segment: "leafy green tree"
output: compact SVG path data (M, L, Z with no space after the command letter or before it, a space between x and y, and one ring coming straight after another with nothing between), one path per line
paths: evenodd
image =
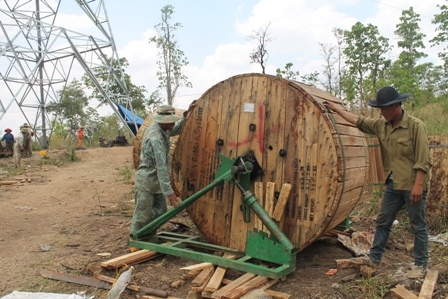
M354 76L350 75L349 71L347 70L343 70L341 74L340 81L341 90L343 90L345 96L343 100L344 100L345 104L347 104L350 106L350 110L354 110L356 105L357 94L356 89L356 81Z
M95 76L104 90L108 93L110 99L115 103L117 103L129 108L127 103L128 93L130 98L133 111L140 116L146 115L145 110L146 101L145 97L146 89L144 86L136 86L132 81L130 75L125 73L125 69L130 65L126 58L122 57L118 61L107 58L108 63L112 67L102 66L96 67L92 70ZM107 100L103 95L96 87L89 75L85 74L83 75L82 80L86 86L92 90L91 98L96 98L99 102L99 106L107 104ZM115 72L118 78L121 77L121 73L123 73L124 81L127 91L123 87L116 79L112 72Z
M85 94L81 82L75 79L63 89L58 92L60 100L58 101L51 101L47 107L48 111L54 113L56 117L65 127L71 136L75 136L79 126L84 126L89 117L85 110L89 103L89 99Z
M301 76L301 81L304 83L314 87L318 87L317 86L319 82L319 74L316 70L315 72Z
M440 83L444 90L448 90L448 6L444 4L445 5L436 5L440 8L440 13L436 14L431 22L436 25L436 29L437 35L432 39L430 41L433 46L438 45L443 45L443 51L438 53L438 56L442 59L443 63L443 77ZM443 97L447 97L447 91L442 95L438 95Z
M344 31L344 42L346 46L343 51L346 58L345 64L348 66L348 74L353 77L356 83L355 87L359 101L359 107L362 113L367 110L367 98L375 94L377 87L377 83L379 79L384 74L384 70L390 65L390 61L385 58L385 54L391 49L387 38L380 35L377 27L371 24L365 26L358 21L351 29Z
M262 73L265 74L265 70L267 59L268 61L269 55L267 49L267 44L272 41L272 39L268 31L270 26L270 22L266 26L260 27L257 31L253 31L252 34L245 38L249 41L257 41L257 46L249 56L252 64L253 63L261 64L260 65L262 69Z
M399 48L403 49L398 58L393 64L391 70L391 82L396 88L402 92L407 92L412 94L411 102L415 104L421 100L422 91L419 82L422 74L418 65L418 61L422 58L427 57L427 54L419 50L425 48L423 41L425 34L421 33L419 26L420 19L420 15L414 12L413 7L410 7L409 10L403 10L400 19L400 23L396 25L395 33L399 38L397 43Z
M162 105L164 101L160 92L160 89L157 89L152 93L147 101L147 107L151 112L155 110L158 106Z
M414 12L413 7L410 7L409 10L402 11L402 15L400 18L401 23L397 24L395 34L399 36L398 47L403 49L399 56L399 59L404 66L406 66L411 75L419 59L429 56L418 49L424 49L425 47L423 40L426 35L420 32L420 28L418 23L421 22L420 15Z
M166 89L166 100L169 105L173 105L174 99L175 96L179 87L183 86L191 88L192 84L188 80L187 76L182 73L182 67L187 66L188 65L188 61L183 51L179 48L174 34L178 29L182 27L181 23L172 23L172 16L174 13L174 6L170 5L166 5L161 10L161 14L162 22L153 27L156 29L157 35L150 38L148 42L153 43L160 49L159 56L162 59L157 62L159 69L157 73L157 77L159 82L158 90L152 93L149 104L155 104L161 100L159 90Z
M288 79L289 80L296 80L299 75L300 75L299 71L293 71L292 69L293 63L288 63L285 65L285 69L283 70L279 68L276 69L276 76Z
M432 23L437 26L435 30L438 34L432 39L429 41L434 45L445 45L444 50L444 51L439 53L439 57L443 59L445 64L445 68L447 67L448 59L447 52L448 48L446 44L448 41L448 6L444 4L445 5L436 5L440 8L440 13L435 15Z

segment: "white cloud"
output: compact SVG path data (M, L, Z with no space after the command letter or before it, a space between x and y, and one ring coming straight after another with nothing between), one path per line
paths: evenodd
M59 13L57 16L55 21L55 25L75 31L81 32L85 32L91 30L95 28L94 24L87 15L83 14L79 15L80 14L69 14Z
M149 43L149 37L155 34L154 30L148 29L141 35L141 39L131 41L122 48L118 50L119 56L127 58L129 66L126 72L131 75L132 82L139 86L144 85L150 93L158 86L156 75L158 68L156 64L158 60L158 50L154 45Z
M181 88L178 93L178 96L175 100L175 107L186 109L192 100L197 99L206 91L221 81L228 79L230 77L244 73L261 72L260 66L254 64L250 64L248 54L251 50L251 46L248 44L235 43L218 46L216 50L213 54L206 57L202 66L187 66L185 69L185 74L193 84L193 88Z
M274 70L279 67L284 67L287 63L292 62L295 68L301 69L305 66L309 64L309 60L320 56L320 52L319 43L336 43L332 33L333 28L340 28L347 29L357 21L341 12L336 11L334 7L326 1L326 3L321 5L316 4L316 1L311 2L305 1L295 1L291 0L287 1L261 0L254 8L250 17L246 21L237 22L236 26L239 33L246 36L271 23L268 32L273 40L267 46L270 57L268 63L272 63L277 67L273 67Z

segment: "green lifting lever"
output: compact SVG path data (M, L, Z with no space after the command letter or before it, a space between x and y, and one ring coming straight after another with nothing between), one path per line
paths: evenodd
M213 182L186 199L176 207L166 212L138 231L131 232L130 246L148 249L188 258L211 262L220 266L229 267L273 278L278 278L292 272L295 267L297 249L262 207L255 196L250 190L250 181L263 173L251 151L247 155L238 157L233 160L221 154L217 155L222 160L219 166ZM215 256L207 256L203 253L196 253L183 249L151 243L145 243L143 240L154 235L157 229L167 222L215 187L225 181L235 184L242 193L242 207L244 222L250 222L250 210L253 210L271 234L271 238L264 232L256 230L248 231L245 256L235 261ZM248 263L251 258L280 265L276 269ZM209 245L216 250L222 249L225 253L233 250L213 245ZM194 245L199 245L194 240Z

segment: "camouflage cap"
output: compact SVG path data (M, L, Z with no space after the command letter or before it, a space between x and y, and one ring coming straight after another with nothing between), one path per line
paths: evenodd
M180 115L175 114L175 110L172 106L168 105L162 105L157 108L157 112L151 115L151 119L159 123L173 123L181 119L183 117Z

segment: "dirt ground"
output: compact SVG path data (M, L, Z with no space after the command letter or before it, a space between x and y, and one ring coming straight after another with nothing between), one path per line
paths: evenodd
M68 162L74 156L62 151L51 151L44 157L35 152L33 157L22 160L23 171L14 172L12 158L0 159L0 181L23 181L15 186L6 185L0 186L0 212L1 218L0 241L0 297L10 293L15 290L30 292L74 293L87 290L87 295L94 295L98 298L105 298L107 291L70 283L47 279L40 276L39 269L44 269L91 277L100 274L113 277L119 275L115 271L101 269L99 263L128 253L128 237L133 205L133 177L132 146L128 147L91 148L73 153L80 161ZM332 277L325 275L328 270L336 267L335 259L352 258L351 253L334 238L328 237L322 238L298 254L296 271L274 285L271 289L291 294L291 298L393 298L390 290L397 283L390 279L401 263L413 262L406 248L413 241L405 227L398 233L393 233L383 264L375 277L369 279L361 277L357 268L341 269ZM189 291L191 278L178 268L198 262L171 256L162 256L137 265L131 282L141 286L165 290L173 297L184 298ZM438 267L440 273L433 298L445 298L448 294L448 282L445 270L447 251L443 246L431 244L431 267ZM365 230L374 225L371 217L354 217L354 229ZM406 287L417 294L421 286L421 281L413 281ZM229 274L229 280L242 274L233 269ZM135 294L124 292L120 298L136 298ZM188 214L183 213L180 220L190 224ZM175 226L167 224L163 229L170 230ZM193 224L187 233L196 233ZM102 257L101 253L111 253Z

